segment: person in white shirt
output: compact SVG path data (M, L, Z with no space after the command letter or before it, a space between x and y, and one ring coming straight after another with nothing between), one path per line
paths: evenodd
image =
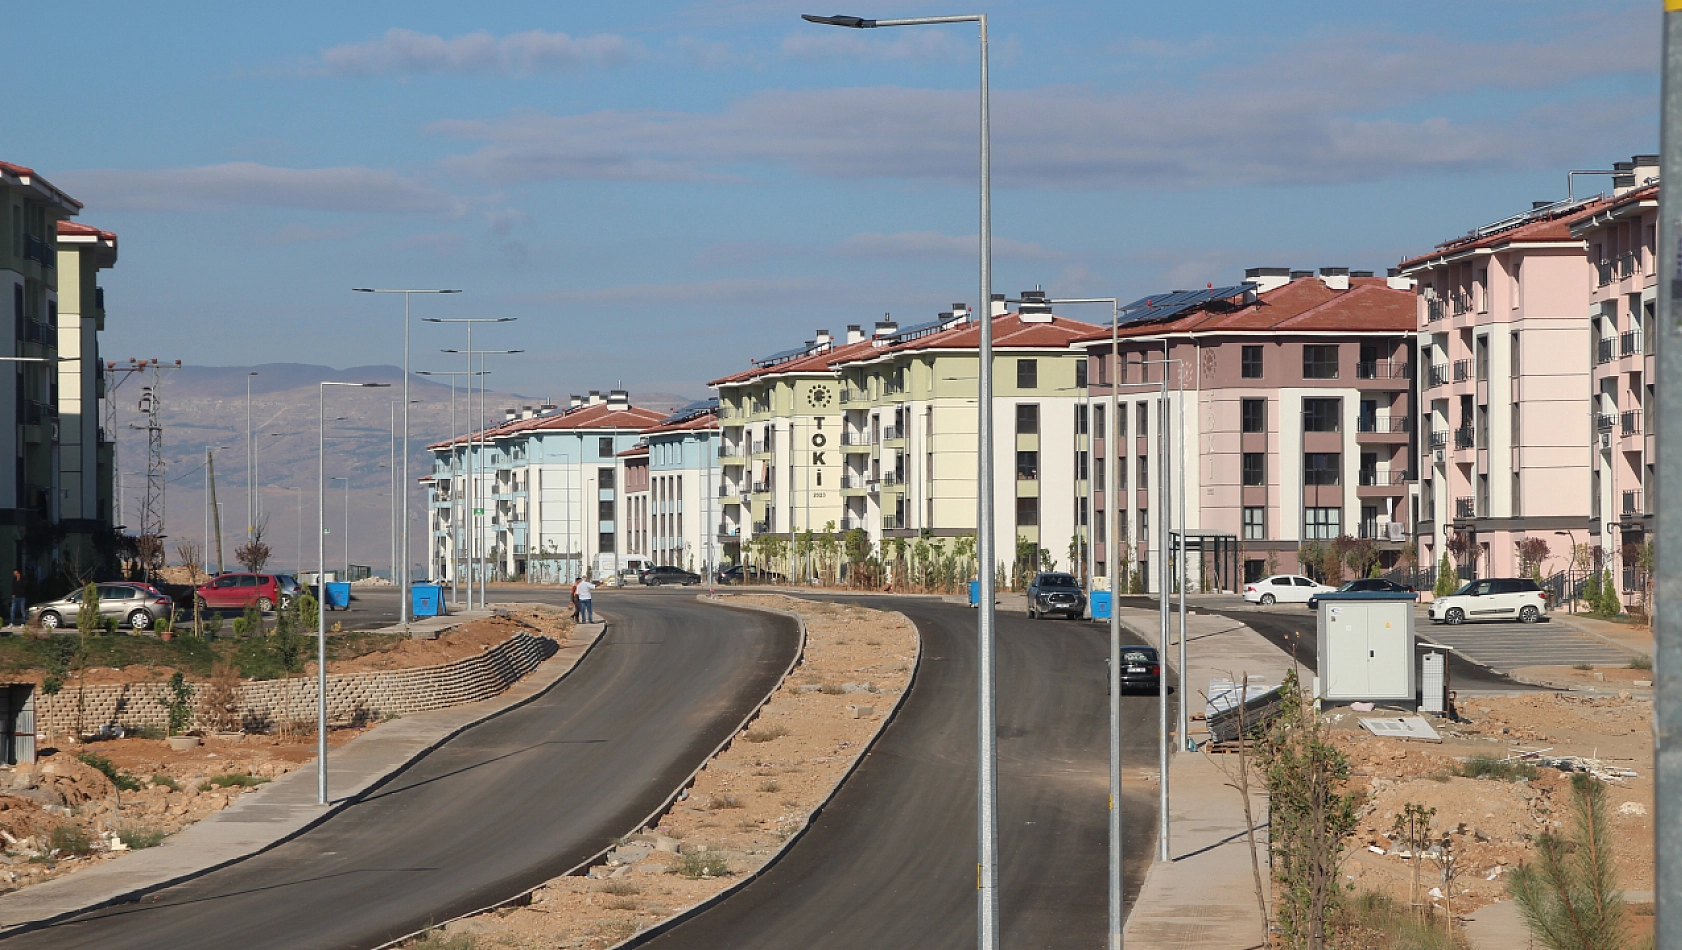
M592 593L596 585L591 582L587 575L577 583L575 590L579 605L579 623L594 623L593 612L593 600Z

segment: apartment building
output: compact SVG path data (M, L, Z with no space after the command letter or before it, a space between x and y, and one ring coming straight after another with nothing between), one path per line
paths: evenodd
M655 564L676 566L702 573L720 561L716 530L723 471L717 460L720 430L717 401L708 400L680 409L642 433L647 454L648 480L642 518L646 554Z
M1612 486L1597 483L1595 455L1584 448L1598 443L1592 402L1597 354L1594 330L1602 308L1595 300L1596 270L1585 254L1585 239L1573 233L1573 222L1603 216L1611 202L1598 198L1538 204L1531 210L1477 229L1401 264L1399 272L1417 280L1416 325L1419 338L1419 419L1418 554L1421 564L1437 564L1445 550L1466 552L1455 558L1462 573L1499 576L1519 573L1518 542L1534 537L1547 542L1554 553L1544 571L1564 569L1572 542L1602 540L1596 506ZM1622 449L1611 444L1600 454L1608 467L1628 462ZM1640 293L1636 277L1618 283Z
M64 534L64 556L87 564L96 561L96 540L113 526L114 435L103 430L100 417L105 381L98 337L105 324L104 292L98 283L99 272L113 267L117 259L117 237L114 233L72 221L60 220L57 224L58 317L57 321L58 469L58 523Z
M1108 576L1106 530L1115 530L1127 556L1122 570L1139 571L1153 592L1166 538L1160 529L1162 490L1168 484L1175 533L1187 539L1190 584L1228 590L1269 573L1299 571L1298 550L1303 543L1352 534L1378 542L1383 563L1393 563L1408 539L1412 520L1407 501L1413 475L1413 301L1409 280L1328 266L1318 273L1277 268L1251 268L1243 285L1153 295L1127 305L1122 315L1115 355L1108 327L1084 335L1076 345L1088 355L1098 575ZM1117 496L1113 504L1107 493L1111 438L1115 440ZM1120 410L1110 413L1112 391ZM1204 563L1214 576L1200 576Z
M431 577L449 579L472 564L472 576L521 577L544 583L567 583L597 566L600 556L630 553L623 545L619 453L636 445L643 431L665 419L666 413L631 405L625 390L572 397L566 409L546 407L509 410L501 424L457 439L433 444L434 470L425 482L430 485L429 524ZM471 560L463 547L469 532L475 538Z
M10 297L14 332L5 353L4 374L10 379L0 386L0 414L13 419L4 437L12 464L0 467L0 575L9 580L13 569L22 568L32 579L48 576L63 553L66 536L60 465L60 284L59 223L80 212L82 205L29 168L0 161L0 291ZM74 355L85 361L97 362L97 346L89 353L79 334L71 334L78 348ZM90 391L78 387L76 410L84 416L89 405L82 401ZM72 289L79 294L87 284L79 271ZM87 513L80 503L88 497L79 493L74 513ZM77 369L78 374L98 376L91 365ZM97 463L93 499L98 498ZM78 417L78 438L86 438Z
M1644 155L1616 164L1611 199L1570 222L1570 235L1585 244L1590 280L1588 307L1591 353L1588 405L1592 422L1589 456L1588 538L1613 566L1627 606L1639 602L1645 585L1635 551L1654 534L1656 445L1654 332L1657 294L1658 155ZM1553 546L1563 554L1566 546Z
M649 516L650 496L649 450L645 441L619 453L619 484L623 497L622 533L624 553L648 559L650 552Z

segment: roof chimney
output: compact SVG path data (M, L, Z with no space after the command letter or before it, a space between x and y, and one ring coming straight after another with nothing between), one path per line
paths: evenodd
M1050 305L1046 301L1046 292L1039 290L1021 292L1021 302L1018 307L1018 318L1021 323L1049 323L1053 321Z
M503 411L503 419L504 423L515 421L519 416L518 410L514 408L505 408Z
M1002 315L1007 312L1008 306L1005 302L1007 296L1003 294L992 294L990 312L991 316L996 317Z
M1321 279L1328 289L1336 291L1345 291L1349 289L1349 269L1345 267L1321 267L1319 273Z
M855 344L861 342L866 339L861 326L862 325L848 325L846 333L846 342L849 344Z
M555 411L556 405L552 403L545 403L538 406L537 409L539 415L546 415Z
M628 391L621 389L615 389L608 392L606 401L609 409L615 411L626 410L630 408L628 397Z
M588 394L585 405L592 406L600 404L604 401L604 397L599 391L591 390Z
M582 397L576 394L572 394L569 396L568 407L569 411L577 409L583 405L583 401Z
M1635 187L1639 188L1658 181L1660 177L1660 156L1655 154L1632 155L1632 162Z
M970 321L973 315L966 302L955 302L950 313L950 319L943 323L943 329L957 326ZM942 314L944 319L948 314Z
M1370 278L1374 277L1374 271L1370 270L1356 270L1350 272L1349 276L1352 278Z
M885 320L876 322L873 335L877 338L880 338L892 335L898 331L898 326L896 322Z
M1288 273L1289 280L1294 281L1300 279L1310 278L1314 276L1313 270L1290 270Z
M1256 294L1264 294L1284 285L1290 280L1288 268L1279 267L1256 267L1245 269L1245 282L1254 285Z
M1387 272L1386 285L1392 289L1410 291L1414 290L1417 284L1416 278L1402 276L1400 268L1389 268Z
M822 348L829 348L833 342L833 338L827 329L819 329L816 334L814 341L815 345Z

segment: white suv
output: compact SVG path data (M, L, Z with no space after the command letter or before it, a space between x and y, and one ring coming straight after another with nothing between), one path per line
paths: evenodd
M1493 578L1469 581L1452 595L1435 599L1429 604L1428 617L1434 623L1459 624L1469 620L1518 620L1525 623L1536 623L1547 610L1547 595L1534 580L1523 578Z

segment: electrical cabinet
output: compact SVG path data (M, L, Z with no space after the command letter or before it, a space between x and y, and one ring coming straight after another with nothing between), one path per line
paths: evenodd
M1322 594L1318 599L1317 622L1318 671L1322 700L1341 702L1362 701L1413 702L1416 698L1415 636L1413 610L1415 595L1405 593L1371 592Z

